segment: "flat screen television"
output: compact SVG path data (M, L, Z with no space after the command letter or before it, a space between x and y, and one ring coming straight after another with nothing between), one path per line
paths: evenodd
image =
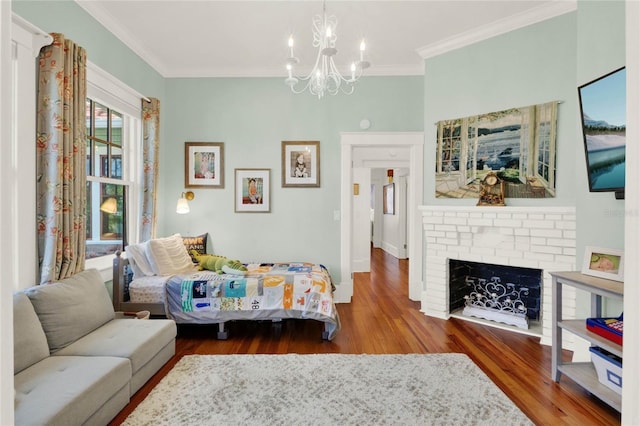
M614 192L617 199L624 199L625 175L626 117L626 72L624 66L579 87L578 89L589 188L590 192Z

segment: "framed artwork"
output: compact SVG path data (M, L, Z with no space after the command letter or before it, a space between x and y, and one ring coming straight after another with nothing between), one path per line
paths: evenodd
M395 215L394 207L395 203L394 192L394 183L383 185L383 214Z
M623 250L586 246L585 253L583 261L582 274L623 282L624 260Z
M190 188L224 188L224 143L220 142L185 142L185 151L184 155L185 163L185 187Z
M282 141L282 187L320 187L320 156L319 141Z
M270 212L270 169L235 169L235 212Z

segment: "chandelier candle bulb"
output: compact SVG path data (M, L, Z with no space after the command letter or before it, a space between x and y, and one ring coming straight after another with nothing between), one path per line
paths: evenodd
M350 66L350 74L342 75L333 59L338 51L336 47L337 36L335 31L338 22L335 15L327 15L326 10L326 2L323 1L322 15L315 15L312 21L313 47L318 50L315 63L312 69L308 74L301 76L294 76L293 66L299 63L298 59L293 56L293 38L291 34L288 40L288 47L290 56L287 60L288 77L284 80L293 93L299 94L307 91L320 99L326 94L336 95L341 92L345 94L352 94L356 83L362 76L364 69L371 65L364 60L365 41L361 39L359 60L351 61Z

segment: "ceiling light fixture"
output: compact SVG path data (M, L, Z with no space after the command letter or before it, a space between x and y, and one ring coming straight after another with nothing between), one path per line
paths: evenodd
M337 53L336 44L337 37L336 33L337 19L335 15L327 15L325 1L323 1L323 15L315 15L312 21L313 25L313 47L319 48L315 64L309 74L305 77L293 77L294 67L300 61L294 54L293 48L294 42L292 34L288 41L289 51L289 57L286 64L288 75L285 82L291 89L296 94L308 91L320 99L327 93L334 95L339 93L352 94L354 90L354 83L359 80L363 73L363 70L369 67L370 63L364 60L365 43L364 38L359 45L360 56L358 61L352 61L349 79L342 76L334 62L334 57Z

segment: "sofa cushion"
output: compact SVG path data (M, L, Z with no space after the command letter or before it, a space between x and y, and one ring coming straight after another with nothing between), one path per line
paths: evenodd
M54 354L58 356L94 356L101 355L128 358L131 362L133 375L156 355L165 346L176 339L176 326L174 320L158 319L148 320L126 319L115 319Z
M22 292L14 293L13 300L13 324L14 346L14 374L18 374L17 373L49 356L49 348L47 343L47 339L37 315L28 297Z
M111 320L115 317L112 303L102 278L98 271L93 268L79 273L71 277L51 284L32 287L25 290L25 294L29 297L46 335L51 354L82 337Z
M106 403L125 388L127 397L123 406L128 402L131 367L128 359L113 357L62 357L56 356L47 358L22 371L14 376L15 394L15 425L78 425L83 424Z

